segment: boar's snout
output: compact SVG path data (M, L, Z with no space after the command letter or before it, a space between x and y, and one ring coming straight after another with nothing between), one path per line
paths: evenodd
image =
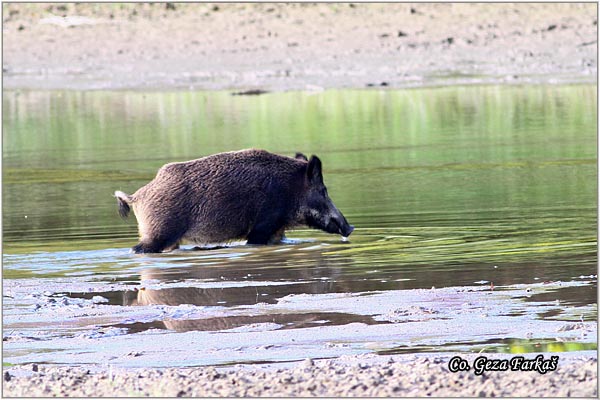
M337 233L347 238L353 231L355 227L349 224L344 216L335 206L327 194L327 191L323 181L322 170L322 165L320 159L313 155L308 162L306 173L308 184L308 193L306 199L306 205L304 209L305 215L305 221L308 226L323 230L329 233ZM297 159L306 160L306 156L299 154L295 155Z
M347 237L354 231L354 226L352 225L347 225L347 226L342 232L342 236Z
M354 230L354 226L349 224L343 215L338 211L331 219L327 227L327 231L333 233L338 233L344 237L348 237Z

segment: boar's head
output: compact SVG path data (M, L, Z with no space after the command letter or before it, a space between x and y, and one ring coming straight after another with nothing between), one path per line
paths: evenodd
M329 233L339 234L347 238L353 232L354 227L348 223L346 219L333 203L329 197L323 181L322 170L322 165L320 159L313 155L308 162L306 173L306 191L304 199L304 203L301 208L304 220L309 227L319 229Z

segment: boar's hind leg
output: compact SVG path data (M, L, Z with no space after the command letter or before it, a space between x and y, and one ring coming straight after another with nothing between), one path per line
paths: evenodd
M134 253L159 253L163 251L168 251L176 249L179 247L179 241L182 236L172 236L170 237L163 237L148 239L150 238L144 238L135 246L132 249Z
M140 242L132 248L133 252L138 253L158 253L175 249L177 248L179 243L187 230L187 225L179 219L175 218L169 218L162 216L153 220L150 218L143 218L139 226ZM154 222L149 223L148 221Z
M137 254L144 253L157 253L161 252L162 248L152 243L141 242L136 245L136 246L132 247L132 251Z

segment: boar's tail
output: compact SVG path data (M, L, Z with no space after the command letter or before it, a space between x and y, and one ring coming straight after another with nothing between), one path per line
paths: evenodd
M119 210L119 214L123 219L127 218L131 210L129 204L133 200L130 196L125 193L120 191L116 191L114 194L118 201Z

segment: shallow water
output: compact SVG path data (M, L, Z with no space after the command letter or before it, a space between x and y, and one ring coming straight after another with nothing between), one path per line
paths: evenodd
M232 96L226 92L6 92L3 98L3 210L4 362L111 363L122 365L197 365L290 360L367 352L394 353L441 351L565 352L597 348L596 163L596 86L457 87L394 91L341 91L276 93L257 96ZM196 251L190 245L171 253L141 256L127 251L136 243L136 219L120 220L112 194L116 189L131 193L150 180L163 163L253 146L292 156L297 151L318 155L323 160L325 181L333 201L356 228L349 241L309 229L289 232L290 242L276 246L243 246ZM151 355L157 343L168 349L172 357ZM194 346L184 358L185 346ZM128 355L134 346L139 356Z

